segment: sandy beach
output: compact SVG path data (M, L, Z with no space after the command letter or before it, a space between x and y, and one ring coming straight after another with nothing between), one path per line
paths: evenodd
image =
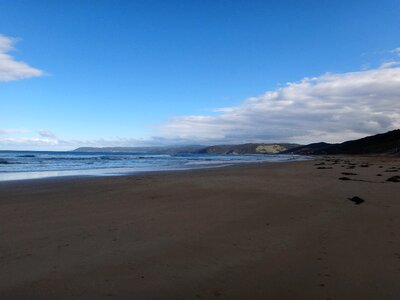
M34 299L308 299L334 300L357 299L400 299L400 184L394 176L400 176L400 158L378 157L319 157L312 161L256 164L216 169L102 178L63 178L5 182L0 183L0 300ZM348 199L358 197L364 201L359 204Z

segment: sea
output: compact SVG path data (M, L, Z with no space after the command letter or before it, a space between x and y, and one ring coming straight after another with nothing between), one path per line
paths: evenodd
M152 171L166 171L211 168L247 163L274 162L282 162L309 159L305 156L272 154L252 154L247 155L229 154L173 154L153 153L91 152L78 152L74 151L64 152L30 151L0 151L0 181L18 180L64 176L113 176L135 174Z

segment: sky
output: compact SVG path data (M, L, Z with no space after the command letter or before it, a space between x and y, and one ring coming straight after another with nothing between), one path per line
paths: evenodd
M82 146L139 146L260 142L339 142L400 128L400 4L399 0L363 1L288 1L206 1L123 1L101 0L41 1L1 0L0 5L0 150L67 150Z

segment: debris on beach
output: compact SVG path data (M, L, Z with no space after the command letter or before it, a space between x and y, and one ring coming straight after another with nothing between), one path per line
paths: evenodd
M349 198L348 199L353 202L357 205L361 204L362 203L366 201L361 198L357 196L353 196L355 197Z
M386 181L393 182L400 182L400 176L396 176L398 175L394 176L393 176L387 179Z

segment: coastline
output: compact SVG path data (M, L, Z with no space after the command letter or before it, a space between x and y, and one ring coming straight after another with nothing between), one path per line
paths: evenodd
M25 152L18 151L14 154L0 157L0 182L6 181L49 178L54 177L109 176L126 176L151 172L217 168L218 167L251 163L297 161L307 159L307 156L282 154L262 155L253 154L249 155L203 154L183 154L179 155L157 154L122 153L112 154L108 153L52 152L35 152L26 156Z
M217 169L221 169L235 167L239 167L249 165L269 164L282 163L287 163L299 161L314 160L309 156L299 156L299 158L281 161L264 161L242 162L229 163L218 165L213 165L196 167L192 167L171 169L149 170L143 170L119 172L117 168L115 171L117 172L112 175L105 174L103 171L108 171L112 172L114 169L108 168L97 170L88 169L76 170L70 170L58 171L61 172L72 172L80 173L82 174L66 175L50 175L40 176L36 178L27 177L27 178L14 179L0 180L0 184L10 182L18 182L42 180L61 180L91 178L106 178L123 177L138 176L161 174L172 174L176 172L187 172ZM35 172L26 172L29 173L41 173L41 171L37 171ZM22 177L25 172L24 172L20 172ZM293 157L292 155L288 155L288 157ZM98 173L95 171L101 171Z
M218 168L155 172L125 176L95 177L63 177L5 182L0 183L0 224L2 238L0 248L0 299L151 299L293 299L397 299L400 294L397 279L400 274L400 222L398 218L400 204L397 200L400 184L385 181L391 176L400 175L400 159L388 157L341 157L316 157L312 160L278 163L263 163L236 165ZM365 203L357 205L347 199L356 196L363 198ZM338 180L345 176L351 180ZM342 175L350 172L357 175Z

